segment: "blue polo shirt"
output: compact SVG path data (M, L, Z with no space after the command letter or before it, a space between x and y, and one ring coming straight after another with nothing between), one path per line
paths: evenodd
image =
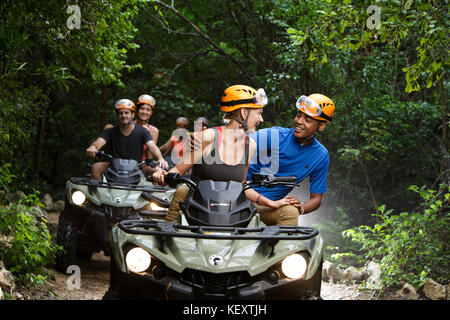
M294 135L294 128L273 127L259 130L249 136L257 142L257 151L251 162L246 179L250 180L252 173L271 174L278 176L297 176L297 182L300 182L309 176L310 184L310 193L325 193L327 190L327 176L329 164L329 158L328 151L317 139L313 138L313 142L307 146L301 146L298 142ZM286 196L294 187L280 185L272 188L258 187L254 188L257 192L272 200L277 200Z

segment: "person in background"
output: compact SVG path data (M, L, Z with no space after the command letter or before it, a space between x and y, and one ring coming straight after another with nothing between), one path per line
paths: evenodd
M150 117L154 114L156 105L156 100L151 96L146 94L142 94L138 99L136 103L136 117L135 124L142 126L148 130L152 136L154 143L157 145L159 134L159 129L153 126L149 123ZM146 158L151 159L154 157L146 145L144 145L142 162L146 160ZM156 170L144 164L143 166L143 170L146 175L152 174Z
M120 99L115 104L115 109L119 125L103 130L99 137L86 149L87 155L94 158L96 157L96 152L100 150L104 145L109 144L111 149L110 153L115 158L132 159L140 163L143 158L143 146L146 145L149 150L158 160L160 168L167 168L168 164L164 159L160 151L152 139L150 132L142 126L136 125L133 119L135 115L135 105L130 99ZM102 180L102 175L109 166L109 162L97 162L92 165L91 174L92 172L92 179L98 180Z
M201 122L201 130L199 131L203 131L207 129L208 127L208 122L206 118L204 117L198 117L195 121L195 123L200 122ZM195 129L194 132L196 131ZM194 126L195 128L195 125Z
M173 132L171 136L164 144L160 146L160 150L171 167L177 164L181 160L186 149L186 139L189 134L188 128L189 124L189 120L185 117L178 117L176 120L176 128Z

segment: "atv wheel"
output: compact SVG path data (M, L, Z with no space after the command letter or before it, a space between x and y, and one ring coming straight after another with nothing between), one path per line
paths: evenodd
M119 279L119 275L120 271L117 266L114 256L111 256L110 263L110 285L107 291L101 300L127 300L134 299L130 295L130 293L125 286L120 283Z
M75 222L73 220L67 210L66 210L60 215L58 224L57 233L56 243L63 247L64 251L58 255L56 260L55 269L61 272L66 272L68 266L75 264L77 255L78 240Z

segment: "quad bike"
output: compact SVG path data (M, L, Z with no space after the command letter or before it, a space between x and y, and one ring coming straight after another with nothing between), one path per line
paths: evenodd
M89 177L73 177L66 182L66 195L65 208L59 218L56 242L64 248L64 252L58 255L55 267L60 271L65 272L68 266L76 263L77 259L89 260L93 253L102 250L108 257L110 253L109 239L111 227L120 220L127 219L141 219L151 217L159 217L165 215L174 191L172 188L155 185L148 181L140 168L144 164L130 159L116 159L102 151L96 152L96 159L112 162L103 175L102 181L93 180ZM153 160L147 160L146 164L155 167L159 163Z
M185 202L180 203L181 211L177 221L170 223L154 219L142 220L122 220L112 228L110 241L112 251L110 273L110 287L103 299L246 299L252 300L267 299L320 299L324 244L316 228L297 226L266 226L260 219L255 207L245 196L244 189L256 186L272 187L278 184L295 186L295 177L275 177L271 175L252 174L252 180L242 184L234 181L222 182L208 180L195 183L189 179L170 172L164 179L172 187L185 182L191 190Z

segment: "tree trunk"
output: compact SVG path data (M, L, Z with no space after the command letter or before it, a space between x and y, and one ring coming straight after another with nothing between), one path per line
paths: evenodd
M362 159L358 159L359 162L363 171L369 191L372 202L374 208L376 213L378 212L378 207L374 194L373 189L371 185L370 179L366 168ZM377 224L378 222L378 216L377 218Z
M100 132L104 130L103 129L106 123L106 115L107 97L107 89L106 85L102 85L101 88L101 93L100 118Z
M443 86L443 77L442 77L439 84L440 92L441 107L442 129L442 143L441 150L442 156L440 170L440 176L443 182L450 183L450 181L445 181L450 179L449 175L446 171L450 169L450 163L449 165L450 160L447 156L448 150L448 128L447 107L445 101L445 92Z
M42 155L42 149L44 133L45 125L47 110L47 105L44 105L44 106L41 112L41 116L39 117L37 134L36 141L36 148L34 162L34 168L33 177L38 178L40 174Z

